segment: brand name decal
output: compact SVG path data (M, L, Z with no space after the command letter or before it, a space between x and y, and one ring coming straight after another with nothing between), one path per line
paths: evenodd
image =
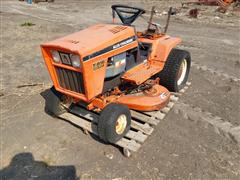
M126 45L135 41L135 39L136 41L135 36L133 36L129 38L115 44L105 48L99 51L93 53L89 55L84 57L83 60L84 61L86 61L90 59L103 54L111 51Z
M119 43L113 46L113 49L115 49L123 46L132 42L133 42L133 38L132 38L130 39L129 39L125 41Z

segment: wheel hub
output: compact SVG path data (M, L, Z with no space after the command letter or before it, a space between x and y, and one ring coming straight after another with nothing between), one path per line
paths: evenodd
M184 59L181 64L178 72L177 78L178 80L177 81L177 85L181 85L183 82L185 78L187 70L187 61L188 60Z
M126 115L123 114L119 116L116 122L116 124L115 129L117 134L122 134L126 128L127 124L127 119Z

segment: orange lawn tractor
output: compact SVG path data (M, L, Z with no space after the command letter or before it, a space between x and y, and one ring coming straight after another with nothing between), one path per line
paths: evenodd
M97 128L99 137L104 141L110 143L114 143L121 139L130 129L131 119L130 109L141 111L148 111L159 110L168 104L170 97L170 91L177 92L185 86L189 75L191 59L189 52L175 48L181 42L181 38L171 37L165 33L167 28L163 32L160 25L153 22L154 9L153 7L147 29L142 32L138 32L132 24L137 18L145 13L144 9L122 5L112 5L113 19L113 23L109 24L99 24L92 26L80 31L58 39L41 45L42 53L51 78L53 82L53 86L48 94L46 104L46 110L52 114L57 116L67 111L71 111L72 107L76 106L100 113ZM118 15L122 23L118 24L114 23L116 14ZM169 12L168 21L171 13Z

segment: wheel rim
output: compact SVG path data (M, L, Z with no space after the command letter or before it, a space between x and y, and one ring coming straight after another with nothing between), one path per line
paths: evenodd
M183 82L185 78L187 70L187 61L188 60L184 59L181 64L179 69L177 78L178 80L177 81L177 85L181 85Z
M118 134L122 134L126 128L127 124L127 119L126 115L123 114L119 116L116 122L116 126L115 127L117 135Z

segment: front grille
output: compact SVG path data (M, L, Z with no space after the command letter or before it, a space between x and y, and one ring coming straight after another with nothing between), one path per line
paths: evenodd
M62 68L58 67L55 67L56 69L57 74L58 78L59 85L63 88L67 89L68 90L84 94L84 88L83 81L83 77L81 72L77 72Z

